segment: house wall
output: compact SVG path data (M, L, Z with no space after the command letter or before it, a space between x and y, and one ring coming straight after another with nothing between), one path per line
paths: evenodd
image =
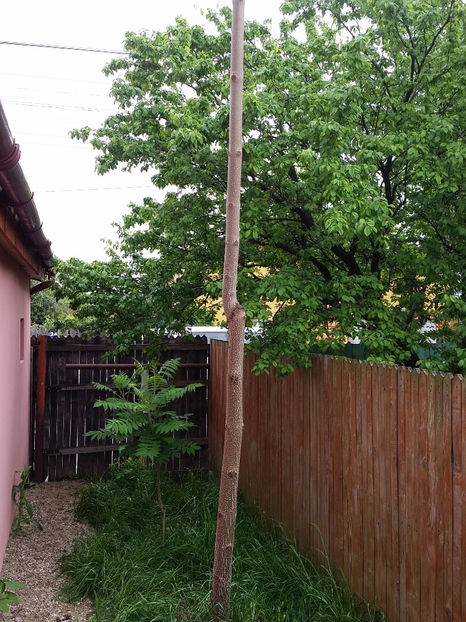
M0 571L14 513L14 506L11 496L12 485L19 480L15 472L20 471L29 463L29 413L30 341L29 337L30 327L30 297L29 293L30 283L28 276L0 247Z

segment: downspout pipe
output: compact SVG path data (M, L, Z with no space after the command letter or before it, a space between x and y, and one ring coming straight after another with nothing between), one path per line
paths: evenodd
M20 156L20 149L13 139L2 104L0 103L0 200L8 206L15 221L19 223L34 252L39 258L46 272L51 276L53 264L53 255L51 249L51 242L45 237L34 199L19 162Z

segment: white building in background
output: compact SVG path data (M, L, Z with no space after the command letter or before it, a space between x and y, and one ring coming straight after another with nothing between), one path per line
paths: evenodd
M207 338L207 342L210 343L212 339L224 341L228 341L228 329L223 327L211 326L191 326L186 329L188 333L195 337L200 336L204 336Z

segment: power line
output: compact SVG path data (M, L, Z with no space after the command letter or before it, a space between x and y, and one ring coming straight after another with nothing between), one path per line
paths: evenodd
M77 47L60 45L46 44L24 42L4 41L0 41L0 45L8 45L24 47L32 47L54 49L75 51L84 52L103 53L121 55L129 55L129 51L122 51L105 49L95 48Z
M4 99L3 102L13 105L33 107L46 108L65 110L69 109L90 112L104 112L109 114L115 112L115 110L73 105L63 104L52 104L37 102L14 100Z
M85 92L81 89L75 88L75 91L67 90L63 90L53 89L53 95L69 95L74 96L78 95L88 97L110 98L108 92L97 93L91 92ZM30 92L33 96L36 92L43 93L45 89L44 89L43 85L32 86L22 86L8 85L10 91L12 92L16 91L22 94L25 92L27 96ZM50 92L50 89L47 90Z
M29 81L34 80L40 81L41 83L45 80L58 80L61 82L72 82L87 83L97 85L102 85L102 78L99 80L91 80L73 77L67 75L65 76L61 74L57 75L48 75L40 74L42 75L28 73L8 72L2 71L0 68L0 76L10 77L17 78L27 78Z
M97 188L70 188L58 189L36 190L36 194L43 193L52 193L75 192L80 192L99 191L135 189L154 189L154 185L136 185L134 186L117 186Z

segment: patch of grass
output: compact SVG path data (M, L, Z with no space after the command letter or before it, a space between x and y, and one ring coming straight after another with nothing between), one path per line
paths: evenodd
M191 474L179 479L164 478L164 500L167 510L166 541L161 543L162 520L156 498L155 471L133 462L116 469L108 481L94 483L81 493L76 509L77 517L90 523L96 528L96 533L78 542L73 552L62 559L62 569L69 581L63 595L72 600L89 597L95 601L96 622L206 622L210 620L210 594L219 482L212 476L203 480ZM235 544L230 617L231 622L373 622L384 619L368 604L363 612L349 593L338 584L329 569L316 569L309 560L299 555L291 542L264 531L258 520L240 499Z

